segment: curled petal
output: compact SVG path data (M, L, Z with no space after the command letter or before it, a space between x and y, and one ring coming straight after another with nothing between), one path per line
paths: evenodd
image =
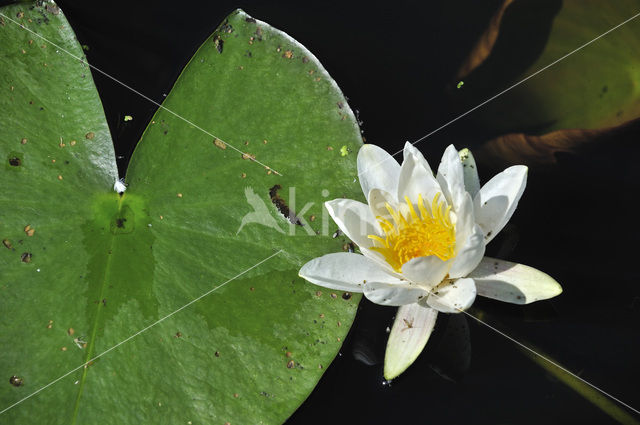
M390 380L398 376L406 370L415 360L423 350L431 334L435 324L437 315L437 311L428 307L417 304L410 304L399 307L387 344L384 362L384 375L385 379Z
M483 238L483 233L479 226L475 225L472 233L467 239L464 244L455 257L449 271L449 277L454 279L464 277L473 271L481 261L484 255L485 249L485 244Z
M485 238L485 243L489 243L498 232L502 229L512 216L517 206L519 200L526 186L527 170L526 166L519 165L510 167L495 176L482 187L474 199L474 208L476 220L484 232Z
M554 297L562 293L562 288L557 281L545 273L529 266L491 258L486 256L470 275L476 282L478 295L506 302L517 304L525 304Z
M427 305L432 308L444 313L460 313L472 305L476 295L476 287L473 279L469 278L464 278L452 282L432 292L427 299Z
M384 272L378 265L367 258L361 255L353 253L332 253L314 259L306 263L299 271L299 276L310 282L327 288L353 292L364 292L364 287L367 282L374 281L386 284L400 284L405 282Z
M377 146L369 144L365 144L359 149L357 160L357 166L359 179L364 195L368 196L370 190L375 188L384 190L390 193L396 194L400 171L400 166L396 160L383 149Z
M464 245L469 237L473 234L475 223L473 201L469 193L465 193L462 197L461 202L457 205L457 209L455 211L456 243L460 246Z

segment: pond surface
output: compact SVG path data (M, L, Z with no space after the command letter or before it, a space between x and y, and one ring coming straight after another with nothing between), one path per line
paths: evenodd
M395 309L376 306L363 299L355 324L339 355L305 404L290 419L287 424L353 424L421 423L518 424L565 423L598 424L615 423L634 413L555 368L489 327L495 328L635 408L639 408L640 298L637 242L640 238L636 197L640 190L640 168L637 163L639 132L637 126L615 137L577 152L557 155L557 164L530 167L527 189L509 226L491 244L486 254L536 267L560 281L565 292L556 298L527 306L510 305L479 298L467 315L440 316L428 346L413 366L390 384L382 379L382 363L388 328L392 325ZM160 102L196 48L218 23L236 6L290 34L316 54L358 111L366 140L396 153L406 140L414 141L466 111L452 107L445 96L457 68L498 7L499 1L468 2L373 2L335 3L224 1L206 3L158 1L144 5L133 2L90 3L79 1L59 1L82 44L89 45L89 62ZM139 96L100 75L94 75L115 142L121 174L155 107ZM473 150L495 134L473 121L473 112L417 144L431 163L437 163L445 147L450 143ZM496 158L478 156L480 178L485 182L503 166ZM560 2L542 2L550 8ZM596 57L592 66L603 66ZM124 115L135 117L126 123Z

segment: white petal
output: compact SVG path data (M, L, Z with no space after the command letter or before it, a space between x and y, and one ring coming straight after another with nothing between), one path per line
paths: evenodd
M332 253L314 259L306 263L299 271L299 276L312 283L332 289L355 292L363 292L365 283L371 280L389 284L397 283L399 284L404 282L386 273L372 261L361 255L353 253Z
M413 157L415 160L423 165L425 169L429 171L432 175L434 174L431 169L428 163L422 154L414 145L407 141L404 146L403 153L403 161L406 161L409 157Z
M431 334L435 324L438 311L418 304L409 304L399 307L387 344L384 362L384 375L385 379L390 380L398 376L406 370L415 360L423 350Z
M360 247L368 248L373 244L367 235L379 234L382 232L368 205L360 202L349 199L336 199L325 202L325 206L333 219L345 235Z
M428 209L436 194L442 191L427 162L419 151L408 143L405 146L405 156L401 167L398 187L397 198L399 202L404 202L406 196L415 204L418 199L418 194L422 196Z
M471 236L474 230L475 223L474 218L474 211L473 202L469 193L465 193L455 212L456 219L455 221L456 235L455 233L456 243L462 246L466 243L467 239Z
M476 287L472 278L465 278L459 279L447 285L432 292L426 300L428 306L444 313L459 313L472 305L476 295Z
M444 195L450 205L456 206L462 201L462 197L465 193L463 167L458 152L453 145L449 145L446 149L444 153L438 169L437 178Z
M469 149L465 148L458 152L463 166L464 181L465 189L473 197L479 192L480 188L480 183L476 163L474 157Z
M435 256L428 256L426 257L418 257L414 258L402 266L402 275L411 282L425 286L427 288L432 288L441 282L447 274L451 265L451 260L443 261Z
M526 186L527 170L526 166L519 165L510 167L495 176L482 187L474 199L474 206L476 221L481 227L485 235L485 243L488 243L504 226L512 216L517 206L519 200Z
M470 275L476 282L478 295L516 304L527 304L535 301L547 299L559 295L562 291L560 284L547 274L534 268L524 265L496 259L485 257L478 266Z
M400 172L400 166L396 160L383 149L375 145L365 144L359 149L357 160L357 166L359 179L364 195L367 197L371 189L378 188L394 194L397 194L397 188Z
M478 225L475 225L472 233L467 239L465 243L456 255L449 271L449 276L454 279L457 278L465 277L475 269L483 258L485 250L484 235L482 231Z
M393 194L384 190L375 188L369 191L368 198L368 203L374 217L382 217L388 220L391 218L386 206L387 202L394 210L398 211L398 202L396 201L395 192Z
M415 284L410 284L405 282L401 283L390 283L366 280L368 281L364 286L364 295L372 302L376 304L383 305L397 306L416 303L428 295L428 291Z

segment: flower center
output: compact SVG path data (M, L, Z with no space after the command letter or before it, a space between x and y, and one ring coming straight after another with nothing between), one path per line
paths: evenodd
M384 237L373 235L368 236L376 244L371 249L382 254L386 260L397 272L401 272L402 265L414 258L418 257L436 255L440 260L446 261L454 256L455 242L455 228L450 219L450 206L444 208L445 202L438 202L440 192L434 198L431 205L431 212L426 210L422 196L418 196L418 207L420 214L418 215L408 197L404 197L410 213L406 216L399 211L395 211L387 202L385 205L394 223L380 216L376 217L384 233Z

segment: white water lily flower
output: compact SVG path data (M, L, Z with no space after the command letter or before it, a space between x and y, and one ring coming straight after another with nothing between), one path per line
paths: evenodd
M351 199L336 199L325 203L327 210L345 235L358 245L362 255L351 253L333 253L311 260L301 268L299 275L312 283L333 289L363 293L372 302L384 305L401 306L390 336L385 357L385 378L391 379L403 372L415 359L424 347L433 328L437 312L458 313L471 306L477 294L504 301L523 304L556 296L562 291L560 285L546 274L526 266L484 257L485 247L505 225L512 215L526 186L527 166L513 166L495 176L481 188L473 158L468 150L459 153L451 144L445 151L435 176L421 153L408 142L404 149L404 159L401 166L385 150L373 145L365 145L359 150L357 162L361 185L369 205Z

